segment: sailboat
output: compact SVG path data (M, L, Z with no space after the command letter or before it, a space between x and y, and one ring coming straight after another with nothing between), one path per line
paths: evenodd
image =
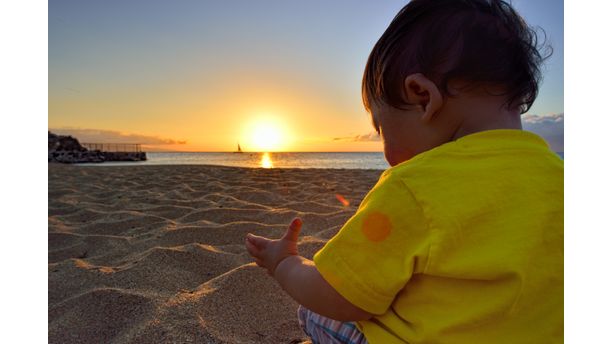
M237 146L237 151L233 152L236 153L243 153L241 148L239 144L239 142Z

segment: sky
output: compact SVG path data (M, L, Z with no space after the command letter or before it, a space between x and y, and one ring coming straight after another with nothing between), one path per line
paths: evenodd
M89 1L53 0L49 2L49 129L60 134L70 134L85 142L141 142L150 150L205 151L234 151L239 142L245 151L381 151L382 145L375 135L361 100L361 79L365 62L374 44L406 1L327 1L239 0L195 1L126 0ZM514 0L513 5L530 25L542 27L555 53L543 66L544 77L538 99L523 118L524 128L541 134L555 151L563 151L563 1L543 1Z

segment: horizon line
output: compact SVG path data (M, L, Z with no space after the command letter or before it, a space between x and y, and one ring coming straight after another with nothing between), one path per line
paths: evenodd
M385 153L382 151L248 151L244 151L240 153L233 151L145 151L145 153L234 153L238 154L257 153ZM556 153L564 153L564 151L558 151L550 150Z
M167 150L169 151L163 150L154 150L152 151L145 151L152 153L234 153L238 154L259 153L385 153L382 151L244 151L240 152L232 151L177 151Z

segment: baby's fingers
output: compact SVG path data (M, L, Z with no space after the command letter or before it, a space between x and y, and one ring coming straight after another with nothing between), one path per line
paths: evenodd
M247 239L245 243L246 248L250 255L256 258L259 257L260 253L259 249L250 241Z
M246 237L247 241L254 245L256 248L260 250L265 248L267 244L270 240L264 237L259 236L248 233Z

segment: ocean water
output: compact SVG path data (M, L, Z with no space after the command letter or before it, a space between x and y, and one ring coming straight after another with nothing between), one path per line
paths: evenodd
M199 164L260 168L326 168L349 169L372 169L383 170L390 167L382 152L328 152L324 153L318 152L250 153L195 152L148 152L147 156L148 160L140 162L108 162L100 164L80 164L84 165L98 165L102 166L117 165L123 166L130 165L166 165ZM556 153L563 159L563 152Z
M165 165L198 164L216 165L259 168L327 168L350 169L387 169L389 166L381 152L353 152L345 153L335 152L331 153L311 152L249 153L199 152L147 152L147 161L137 162L108 162L101 165Z

